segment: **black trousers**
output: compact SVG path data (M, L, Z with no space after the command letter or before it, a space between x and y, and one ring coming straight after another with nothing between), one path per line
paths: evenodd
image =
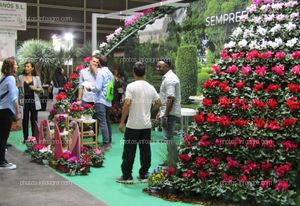
M24 99L23 117L22 125L23 127L23 134L24 140L28 140L27 139L29 135L29 114L30 112L30 117L31 127L32 135L34 134L35 126L35 122L37 121L38 117L38 111L36 110L35 103L34 99L26 99L25 101Z
M5 160L5 152L7 141L11 128L14 117L14 115L10 109L1 109L0 112L0 164L2 164Z
M123 154L122 158L123 160L121 167L124 179L127 179L132 177L132 169L135 157L137 145L139 145L140 155L140 159L141 167L139 171L139 175L143 178L144 178L148 171L151 165L151 152L150 143L151 133L151 129L134 129L126 128L125 134L125 138Z

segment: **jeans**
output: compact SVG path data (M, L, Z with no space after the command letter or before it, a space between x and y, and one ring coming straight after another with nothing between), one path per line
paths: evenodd
M139 145L140 157L141 169L140 167L139 173L140 177L144 179L151 165L151 152L150 143L151 133L151 129L134 129L126 128L125 134L125 138L124 147L122 158L122 163L121 167L124 179L132 178L132 169L134 162L136 151L137 145Z
M163 128L163 134L166 141L168 154L167 158L168 166L175 167L176 167L176 163L178 162L178 152L176 143L174 139L174 131L176 123L176 121L179 121L180 119L181 118L171 115L168 116L167 128ZM161 117L161 122L162 124L163 120Z
M98 119L102 136L103 141L102 142L103 145L111 144L112 139L112 135L111 126L109 118L109 113L110 107L106 106L105 105L100 103L96 103L95 105L96 117Z
M7 142L11 128L14 117L14 115L11 111L10 109L1 109L0 112L0 164L3 164L5 160L5 151Z
M37 121L38 117L38 111L36 110L35 103L34 99L28 99L24 101L29 101L24 103L23 112L23 121L22 119L23 134L24 140L28 140L27 139L29 135L29 114L30 112L30 117L31 127L32 135L34 134L35 126L35 122Z

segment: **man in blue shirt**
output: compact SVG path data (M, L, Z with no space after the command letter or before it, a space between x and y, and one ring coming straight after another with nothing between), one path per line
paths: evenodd
M109 82L114 80L114 77L112 73L107 66L107 57L103 56L101 56L99 60L100 61L99 63L100 69L97 73L96 78L96 83L95 87L88 89L91 90L95 93L95 106L96 116L99 121L101 131L103 140L102 142L103 146L103 150L109 150L111 147L112 136L110 120L109 119L109 111L112 105L112 102L107 100L106 98L106 94Z

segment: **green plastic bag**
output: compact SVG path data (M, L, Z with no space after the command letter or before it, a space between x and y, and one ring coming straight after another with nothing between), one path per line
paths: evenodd
M106 96L106 100L110 102L113 100L114 96L114 81L112 80L110 80L107 87Z

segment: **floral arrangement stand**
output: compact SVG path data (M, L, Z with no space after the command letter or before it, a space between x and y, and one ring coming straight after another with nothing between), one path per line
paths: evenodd
M76 122L79 126L80 130L80 141L82 146L85 145L94 145L96 148L98 144L98 125L97 120L93 119L89 119L81 118L80 119L76 118L69 118L69 122L70 121ZM92 141L86 141L86 138L92 138Z

